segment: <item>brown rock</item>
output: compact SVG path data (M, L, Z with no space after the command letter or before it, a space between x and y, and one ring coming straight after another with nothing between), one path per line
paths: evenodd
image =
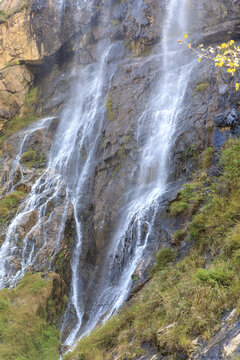
M33 80L33 76L26 66L16 66L18 65L6 68L0 72L0 118L9 119L13 117L22 107L25 101L26 95ZM1 124L4 125L4 122Z
M29 25L30 18L26 10L24 10L14 15L8 20L4 23L0 25L0 68L4 68L8 64L20 63L18 61L33 62L39 60L40 56L35 40L30 36Z

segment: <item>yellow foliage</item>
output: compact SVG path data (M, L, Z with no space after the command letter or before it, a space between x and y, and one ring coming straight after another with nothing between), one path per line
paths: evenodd
M205 49L202 44L198 45L198 49L193 48L190 42L187 42L188 35L186 33L183 40L178 40L179 44L184 43L190 49L198 55L198 62L200 63L203 57L211 60L215 62L215 67L221 67L219 68L225 67L227 72L233 76L234 76L236 72L239 67L240 59L240 47L235 45L235 41L231 39L228 43L223 43L219 46L214 47L210 46ZM239 89L239 83L236 83L236 91L240 90Z

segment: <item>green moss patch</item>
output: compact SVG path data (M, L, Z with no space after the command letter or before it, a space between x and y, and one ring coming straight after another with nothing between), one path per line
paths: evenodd
M154 273L164 268L175 259L175 256L173 251L169 248L163 248L159 250L156 256L156 263L152 271Z
M20 162L24 164L28 167L32 167L34 165L38 158L37 152L34 150L30 150L22 154L20 161Z
M47 324L46 317L47 302L51 295L52 289L52 281L42 279L41 274L30 274L29 272L19 284L16 289L5 289L0 291L0 359L9 360L55 360L59 359L59 332L54 325Z
M39 166L43 163L44 159L44 155L42 153L41 157L36 151L37 150L28 150L27 152L23 153L21 157L20 162L29 168L31 168L34 166Z
M193 340L199 337L207 341L219 328L219 323L223 314L234 307L240 311L240 146L240 140L229 140L220 155L220 162L222 166L222 175L216 178L209 179L206 174L199 173L195 174L193 181L182 188L175 203L170 206L173 215L186 207L181 204L185 203L189 210L194 209L191 219L184 231L176 235L191 240L191 249L188 255L176 262L170 249L162 249L158 254L154 274L151 280L129 306L125 306L120 314L111 319L102 327L97 328L91 335L82 339L75 350L65 356L64 360L98 360L103 359L110 360L113 355L121 360L137 358L144 351L142 345L147 342L156 346L160 354L169 354L173 359L188 358L194 349ZM182 206L177 207L179 201Z
M197 84L195 88L194 87L193 95L206 91L209 87L209 83L207 82L203 82L198 84Z
M20 203L24 198L27 194L25 192L19 191L15 191L7 195L0 199L0 223L5 221L8 216L10 212L16 212L18 207Z
M111 120L114 120L113 103L112 105L112 92L109 92L108 96L106 100L106 105L108 118Z

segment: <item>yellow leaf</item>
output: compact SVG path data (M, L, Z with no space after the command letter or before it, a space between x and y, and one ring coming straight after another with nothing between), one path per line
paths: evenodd
M188 48L191 48L191 43L189 43L188 46Z
M227 47L227 45L228 44L224 43L222 44L221 45L222 50L223 49Z
M188 38L188 34L185 34L184 37L184 39Z
M236 91L238 91L240 86L240 83L236 83Z
M198 58L198 62L200 63L201 62L201 58Z
M230 46L234 44L236 42L234 40L230 40L229 43Z

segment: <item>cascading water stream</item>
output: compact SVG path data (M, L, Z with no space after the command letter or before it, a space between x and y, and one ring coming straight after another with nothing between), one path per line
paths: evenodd
M84 147L88 155L86 160L80 172L72 174L73 182L69 181L66 188L74 208L74 214L76 225L76 242L72 260L72 280L70 301L68 305L68 309L73 305L77 315L77 324L72 330L64 343L67 345L72 345L81 326L83 311L83 304L79 304L79 295L81 292L81 281L79 271L79 263L81 251L82 233L81 222L79 219L79 215L81 208L79 201L84 195L84 191L88 185L88 181L92 178L96 163L95 156L104 116L104 103L102 100L103 92L102 92L105 62L111 45L103 53L100 64L95 65L98 67L94 73L92 66L84 70L88 70L91 75L92 81L85 81L85 88L81 82L79 90L85 100L82 105L84 109L76 108L76 115L78 131L81 136L78 146L81 150ZM59 160L65 162L64 158L64 154L69 153L67 149L65 151L61 144ZM81 116L81 125L79 128L79 109ZM80 163L81 159L75 159L77 165ZM68 139L65 146L72 142ZM71 164L68 159L67 164ZM75 156L74 151L71 155Z
M105 101L112 70L106 72L106 60L112 45L107 41L101 40L97 51L101 54L99 62L84 66L79 66L77 57L73 66L73 78L77 78L70 94L70 99L64 107L50 151L47 167L34 184L29 195L19 208L17 213L8 228L5 240L0 250L0 258L5 260L0 262L0 287L15 286L28 270L32 266L37 262L39 254L45 249L49 229L54 221L57 211L53 211L48 215L48 208L50 203L64 197L64 201L60 208L57 221L60 225L55 235L55 251L47 263L51 270L52 260L59 250L60 242L65 228L68 209L71 203L76 228L75 243L71 261L72 279L68 305L62 327L64 328L67 322L68 312L74 310L76 317L75 323L71 328L65 341L65 345L72 345L81 327L83 313L82 290L82 283L79 265L82 242L82 235L81 212L83 204L83 199L92 181L96 165L96 153L105 113ZM22 175L20 159L30 135L42 128L46 121L51 122L52 118L46 120L42 120L24 133L17 158L14 162L10 176L14 177L18 166ZM33 213L37 215L37 220L26 234L22 240L22 249L18 247L19 235L19 227L24 219ZM82 8L90 12L92 8L92 1L76 0L78 11ZM12 260L15 256L21 259L18 272L12 264ZM39 229L42 240L41 246L37 247L35 241L36 233ZM9 192L13 191L15 185L10 180L9 185ZM64 11L63 2L59 1L59 12Z
M101 276L101 282L95 294L96 299L90 311L89 319L82 331L81 336L88 334L100 320L106 321L113 313L119 309L129 293L132 282L132 277L143 255L150 236L153 231L154 221L160 205L162 195L167 191L170 166L168 162L171 149L174 143L174 135L179 114L182 110L184 97L190 75L194 65L194 60L185 57L183 52L176 47L178 36L181 37L187 28L186 0L170 0L166 6L167 10L163 30L162 41L160 47L160 55L162 59L161 69L163 74L159 81L156 92L138 122L138 142L141 149L141 160L138 181L131 197L123 208L121 217L113 237L110 242L110 248ZM141 145L143 137L145 139L143 147Z
M62 330L68 327L68 314L74 311L76 320L67 333L64 345L72 346L76 339L90 332L100 320L105 320L118 310L128 295L132 282L132 276L143 255L154 227L154 222L162 195L166 192L168 184L169 168L168 162L178 118L183 106L183 100L193 64L180 50L176 50L177 36L181 36L187 28L186 0L170 0L166 6L166 13L159 53L162 75L151 99L142 115L138 120L138 143L141 161L139 165L138 180L127 202L121 211L121 216L109 246L108 253L100 275L100 284L97 288L92 306L88 313L88 320L83 324L85 305L83 299L83 285L80 272L80 257L82 249L82 230L81 215L85 194L91 185L97 163L96 154L101 135L105 112L105 100L111 77L106 81L105 76L113 70L106 69L108 56L111 46L108 41L102 41L99 45L101 55L98 63L82 66L73 70L77 83L73 84L70 99L64 106L50 152L47 167L33 185L30 193L19 209L8 229L5 241L0 250L0 272L0 287L15 285L32 265L36 263L39 255L46 245L48 230L56 215L60 225L55 235L55 248L52 258L57 254L66 223L68 208L72 205L76 231L75 242L71 260L72 280L68 306L63 321ZM21 179L24 177L20 162L21 156L30 135L41 128L49 126L53 118L39 121L23 133L23 140L9 179L13 180L16 168L20 167ZM19 233L18 227L23 218L33 213L37 214L37 220L22 240L22 250L18 248ZM20 252L21 258L20 268L16 273L10 263L11 258ZM63 198L59 213L55 210L48 214L49 203ZM91 9L92 2L87 0L76 0L77 7ZM38 247L33 240L35 232L41 228L42 241ZM58 0L60 11L64 11L64 1ZM15 186L11 180L9 191L13 191ZM51 270L52 259L47 263Z

